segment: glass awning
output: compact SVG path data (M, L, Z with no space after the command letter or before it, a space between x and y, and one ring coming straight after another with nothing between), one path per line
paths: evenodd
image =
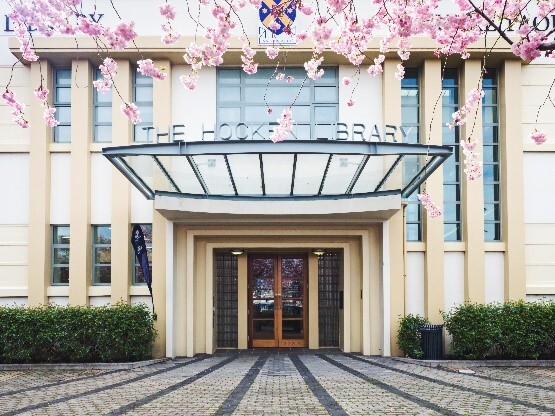
M403 197L408 197L452 154L452 147L446 146L383 142L341 141L306 141L296 140L277 143L266 141L198 141L192 142L178 141L167 143L143 144L103 148L103 155L148 199L154 199L156 194L223 199L277 199L335 199L399 194ZM410 161L403 171L403 159Z

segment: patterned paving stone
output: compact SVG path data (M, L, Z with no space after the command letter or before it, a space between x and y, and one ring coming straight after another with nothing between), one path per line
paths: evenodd
M176 360L138 369L113 371L101 370L78 371L74 370L56 370L0 371L0 415L171 415L175 414L198 415L415 415L555 415L555 368L519 368L477 367L475 375L467 375L443 369L431 368L380 357L366 357L327 351L278 351L221 352L214 355Z

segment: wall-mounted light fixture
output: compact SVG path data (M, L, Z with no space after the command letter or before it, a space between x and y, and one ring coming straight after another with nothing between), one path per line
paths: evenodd
M244 252L244 250L239 248L234 248L230 250L230 252L231 254L237 256L242 255Z
M318 255L316 256L321 256L325 254L326 253L325 249L319 248L312 250L313 254Z

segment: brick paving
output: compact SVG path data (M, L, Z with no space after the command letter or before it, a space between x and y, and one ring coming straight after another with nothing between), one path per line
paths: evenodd
M366 357L326 350L312 351L252 350L244 352L230 351L175 360L130 370L46 370L0 371L0 415L241 415L478 415L555 415L555 367L477 367L474 374L461 374L447 369L426 367L381 357Z

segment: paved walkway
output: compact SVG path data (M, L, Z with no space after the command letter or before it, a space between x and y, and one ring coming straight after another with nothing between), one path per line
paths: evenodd
M0 415L230 415L537 415L555 415L555 368L475 368L476 374L468 375L441 369L430 368L379 357L371 357L321 350L317 352L262 351L230 352L166 362L147 367L130 370L92 371L49 370L39 371L0 371Z

